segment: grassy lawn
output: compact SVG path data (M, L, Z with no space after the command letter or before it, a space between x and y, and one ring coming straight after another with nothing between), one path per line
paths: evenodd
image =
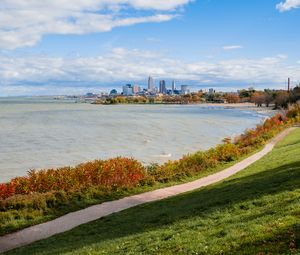
M262 159L238 174L223 182L195 191L161 201L147 204L133 208L76 228L68 232L11 252L7 254L176 254L300 254L300 129L297 129L283 141L279 143L273 151Z

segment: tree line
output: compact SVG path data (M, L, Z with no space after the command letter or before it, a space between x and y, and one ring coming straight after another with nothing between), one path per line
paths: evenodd
M252 102L258 107L264 106L269 107L271 106L277 109L282 108L287 108L289 104L297 102L300 98L300 85L289 91L283 90L276 90L266 89L262 91L256 90L254 88L244 89L237 92L226 93L222 92L217 92L209 93L201 91L195 92L189 94L183 95L173 95L147 96L118 96L102 98L97 100L94 104L164 104L184 104L207 103L239 103Z

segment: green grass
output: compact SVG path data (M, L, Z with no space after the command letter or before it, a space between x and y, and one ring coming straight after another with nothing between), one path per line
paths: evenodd
M246 169L223 182L188 193L161 201L138 206L124 211L78 227L73 230L13 251L7 254L177 254L300 254L300 128L281 141L272 152Z

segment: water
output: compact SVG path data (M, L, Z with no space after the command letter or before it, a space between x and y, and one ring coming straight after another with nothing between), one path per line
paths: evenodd
M161 163L171 159L177 159L185 154L209 148L221 142L224 137L240 134L247 128L252 127L261 122L264 116L251 111L244 111L236 109L227 109L202 105L116 105L106 106L102 105L80 104L69 101L56 101L51 99L31 98L17 98L5 99L1 98L0 103L0 182L6 181L13 177L25 175L28 170L73 165L90 160L108 158L118 156L134 157L146 164L153 162Z

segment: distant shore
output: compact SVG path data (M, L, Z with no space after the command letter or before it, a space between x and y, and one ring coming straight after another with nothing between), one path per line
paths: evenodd
M274 110L274 105L272 104L268 107L264 106L260 107L258 107L253 103L248 102L242 103L219 103L205 102L183 103L173 102L175 103L157 102L152 103L146 102L148 103L117 103L121 105L123 104L130 105L202 105L216 107L221 107L229 109L235 108L236 109L253 111L261 114L272 115L276 113L280 110ZM110 104L100 104L103 105L112 105Z
M254 111L258 113L265 114L274 114L278 112L278 110L274 110L274 105L270 105L269 107L264 106L262 107L258 107L253 103L246 102L246 103L208 103L204 103L205 105L212 106L218 106L226 108L234 108L244 110Z

